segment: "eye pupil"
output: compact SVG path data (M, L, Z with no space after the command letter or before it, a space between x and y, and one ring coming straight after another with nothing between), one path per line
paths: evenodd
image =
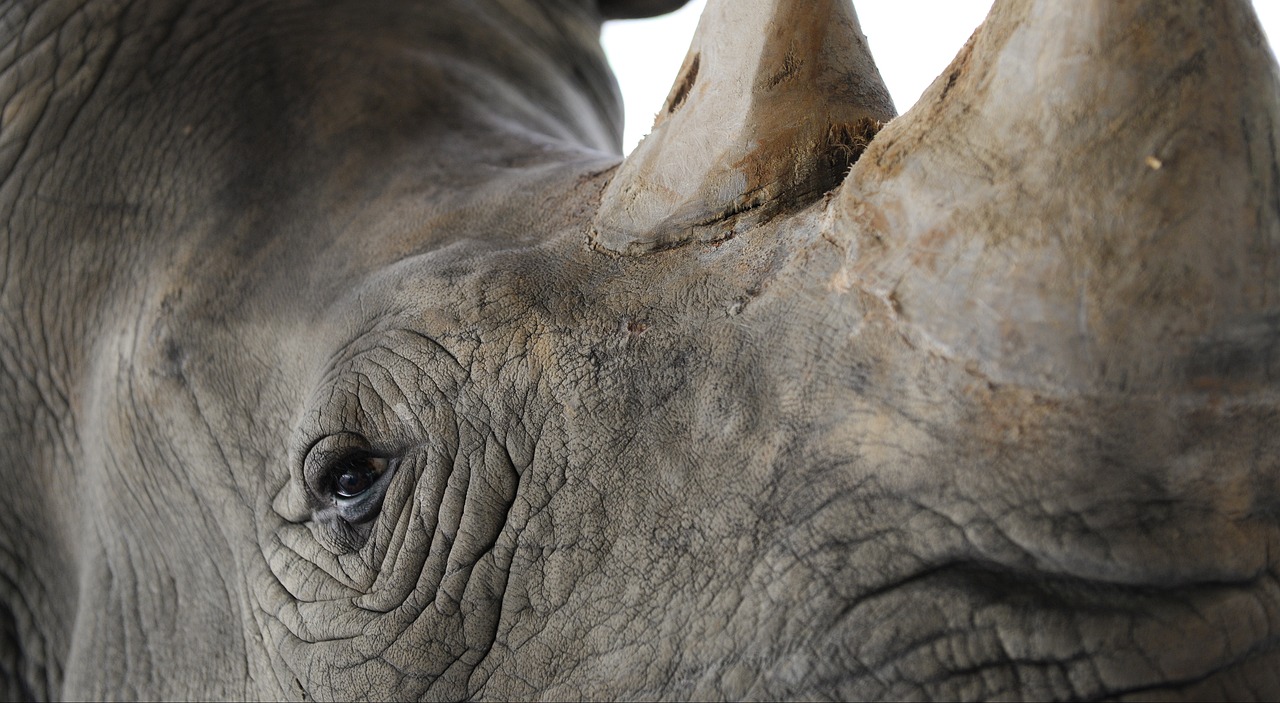
M375 481L375 471L370 458L360 458L353 461L347 462L345 467L335 476L335 493L342 498L351 498L359 496L371 488Z

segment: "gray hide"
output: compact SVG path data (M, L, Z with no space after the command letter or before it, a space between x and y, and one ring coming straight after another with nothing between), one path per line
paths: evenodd
M677 0L15 0L2 4L0 75L0 399L0 698L452 699L1280 697L1280 230L1280 74L1247 0L998 0L989 18L913 109L896 118L848 0L713 0L651 138L619 166L620 101L597 40L602 19L668 11Z

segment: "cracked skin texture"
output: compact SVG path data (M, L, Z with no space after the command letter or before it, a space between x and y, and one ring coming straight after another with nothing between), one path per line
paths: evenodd
M600 15L663 9L660 4L576 2L50 2L6 4L0 202L6 222L0 295L0 476L0 681L5 698L501 699L632 698L1274 698L1280 688L1276 396L1269 372L1271 279L1209 267L1173 309L1151 297L1135 343L1105 346L1107 367L1090 366L1011 305L1002 328L952 324L957 285L942 262L976 222L991 226L988 250L1017 261L1016 234L991 209L940 208L913 151L950 165L964 133L928 140L953 121L1001 118L985 100L984 72L1048 4L1004 2L922 105L880 132L839 191L727 238L632 257L593 248L589 223L617 163L617 101L595 38ZM1245 3L1183 4L1163 17L1170 31L1202 32L1207 62L1176 98L1193 113L1208 76L1274 97L1276 72ZM1230 208L1185 211L1224 222L1213 249L1269 245L1280 217L1275 198L1272 109L1215 143L1251 167ZM312 451L328 438L354 437L396 464L374 519L349 524L323 495L331 468ZM1024 192L1026 208L1084 208L1105 182L1069 197ZM1145 190L1147 218L1184 212ZM1239 298L1212 298L1214 281L1245 282ZM1113 340L1125 307L1116 302L1099 328ZM1025 346L989 346L1002 330L1022 333ZM1011 293L1050 305L1055 290ZM1220 173L1202 152L1193 173ZM1086 264L1097 249L1064 250Z

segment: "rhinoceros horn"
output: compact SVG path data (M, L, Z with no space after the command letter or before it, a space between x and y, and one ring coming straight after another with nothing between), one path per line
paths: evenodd
M686 242L722 238L736 226L749 226L790 207L810 203L839 183L880 124L896 115L848 0L709 0L680 74L650 134L622 164L606 191L595 224L597 244L612 251L634 254L672 247ZM763 24L766 30L743 32L742 27Z
M1186 390L1250 390L1280 369L1280 186L1276 146L1280 138L1280 85L1276 65L1248 2L999 0L985 23L913 109L880 132L844 184L832 230L849 245L848 282L879 295L902 320L946 355L969 360L991 379L1071 392L1180 392Z

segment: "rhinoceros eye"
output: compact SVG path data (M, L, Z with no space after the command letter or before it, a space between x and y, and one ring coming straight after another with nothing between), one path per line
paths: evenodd
M362 435L344 432L323 438L312 447L306 459L305 473L313 495L329 513L353 525L370 521L378 514L385 494L398 463L397 459L380 455Z
M386 459L369 455L363 452L358 451L341 459L334 468L332 492L338 499L355 499L367 493L375 484L377 480L386 470L388 463Z

